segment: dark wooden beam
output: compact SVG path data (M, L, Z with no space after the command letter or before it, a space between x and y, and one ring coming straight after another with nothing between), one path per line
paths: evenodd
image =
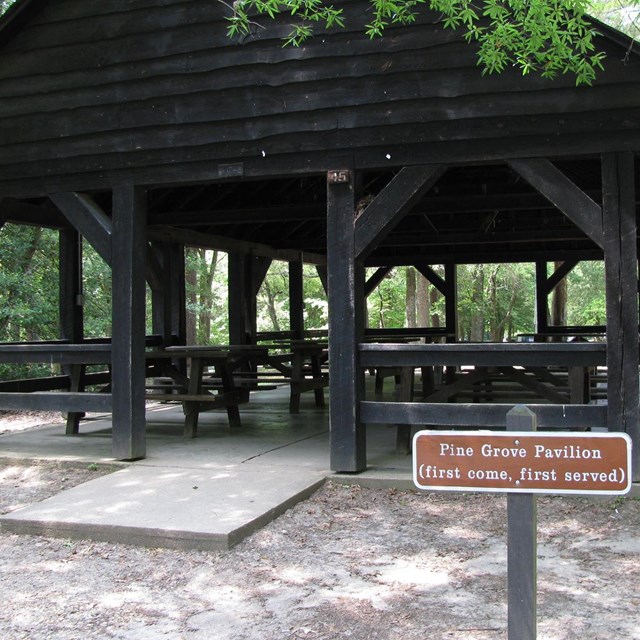
M0 397L0 410L54 411L60 411L76 413L95 412L110 412L112 404L112 394L98 393L82 393L66 392L44 393L1 392Z
M273 261L271 258L262 257L256 256L253 262L253 283L254 295L257 296L262 285L263 284L269 269Z
M508 165L550 201L584 232L598 247L603 247L602 212L601 207L588 196L548 160L541 158L508 160Z
M328 292L328 274L326 265L316 265L316 270L319 278L320 278L325 294L329 293Z
M454 196L444 195L430 196L423 198L413 211L414 215L431 215L505 211L518 212L537 211L554 208L553 204L538 192L524 193L509 193L478 195L464 195ZM600 199L600 191L589 190L587 194L593 199Z
M59 231L59 310L60 330L59 337L72 343L81 343L84 338L84 301L82 277L82 236L75 230L70 228ZM84 391L85 372L83 367L64 365L61 371L70 378L69 389L77 391ZM67 412L67 434L77 434L79 430L79 423L84 414L77 412Z
M330 464L333 471L356 472L366 469L366 439L365 428L360 419L360 401L364 396L364 378L358 363L357 348L364 332L364 267L355 260L354 210L355 206L354 183L352 172L347 172L347 181L334 182L331 178L333 172L329 172L327 187L327 252L329 304L329 356L331 363L330 388L330 420L331 442Z
M79 193L70 192L49 195L52 201L69 221L73 227L79 231L108 265L112 265L112 249L111 245L112 231L112 221L109 217L95 202L89 195Z
M113 423L112 442L114 457L124 460L144 458L146 452L145 435L145 301L146 292L145 275L147 242L145 237L146 217L146 191L129 185L113 188L113 251L112 280L113 284L112 317L113 334L112 339L112 419Z
M490 251L486 251L480 246L473 250L469 248L463 252L454 248L444 249L436 252L424 252L417 249L400 252L391 252L379 251L369 257L366 263L366 267L389 266L411 266L427 261L431 264L444 264L450 261L456 264L506 264L545 261L560 261L568 259L585 260L603 260L603 251L599 248L585 249L578 249L570 247L527 249L523 247L523 251L516 251L505 248L496 248Z
M19 224L36 226L45 228L62 229L70 228L71 226L68 220L55 207L38 205L33 204L10 198L4 198L0 203L0 217L8 222L13 222Z
M159 258L157 253L148 246L145 274L146 272L146 279L152 291L162 289L166 283L166 275L163 268L162 262Z
M445 428L504 428L506 424L506 415L514 404L480 404L413 402L407 403L366 401L362 403L362 417L367 423L433 425ZM546 429L568 429L582 430L586 427L603 427L606 423L606 407L602 405L580 405L564 404L560 405L542 404L527 405L538 417L538 427Z
M638 364L639 360L638 327L638 292L637 233L634 174L634 155L628 153L604 154L602 159L603 204L607 333L608 407L608 427L610 431L622 431L627 433L633 441L633 481L640 481L640 428Z
M379 267L367 280L364 289L364 293L365 297L368 297L382 281L392 269L392 267Z
M448 292L446 281L437 274L429 265L423 264L415 264L414 266L432 285L436 287L441 294L446 296Z
M153 214L149 219L149 226L165 225L185 227L226 225L230 224L237 225L268 223L278 223L295 221L324 220L326 216L326 209L324 204L290 205L278 207L267 207L256 209L220 209L189 211L165 211Z
M69 221L89 242L106 263L111 267L111 250L112 220L107 215L91 197L85 194L72 193L52 194L50 198ZM160 264L154 252L147 252L146 278L152 290L162 288L164 281L164 275Z
M568 260L563 262L561 266L547 279L547 289L549 293L572 271L579 262L578 260Z
M229 252L243 253L285 261L298 259L301 252L287 249L277 249L264 244L244 241L221 236L168 227L158 227L149 230L149 238L153 240L176 242L189 246L199 247ZM303 258L305 263L320 265L326 264L326 256L305 252Z
M149 215L149 227L170 226L189 227L226 225L230 224L239 225L262 223L276 223L298 221L325 220L327 207L323 204L298 204L256 209L239 208L235 209L220 209L184 211L162 211ZM412 215L432 215L504 211L521 212L553 209L554 205L542 195L536 192L527 193L515 192L483 195L435 196L423 197L413 210ZM586 195L595 200L600 200L601 191L589 190Z
M164 276L164 286L158 287L151 287L152 321L152 330L154 334L162 336L162 341L164 345L171 345L171 324L172 291L170 285L169 256L168 258L169 246L167 243L150 243L148 247L147 261L149 262L151 255L153 260L159 264Z
M358 259L365 259L367 254L375 248L397 223L420 199L437 181L447 169L444 165L405 166L378 195L357 219L355 225L355 254Z
M484 245L507 245L521 244L529 246L545 243L589 242L579 230L540 230L531 228L525 231L457 233L428 233L423 235L419 232L391 234L384 241L384 247L422 246L426 247L455 246L462 247L468 245L476 245L480 242Z

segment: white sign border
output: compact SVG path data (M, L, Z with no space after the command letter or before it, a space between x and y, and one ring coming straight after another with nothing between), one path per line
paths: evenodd
M511 431L469 430L462 431L454 430L420 430L413 435L412 450L412 476L415 487L421 491L434 492L495 493L501 493L551 495L615 496L621 496L626 494L632 489L632 450L633 444L629 435L623 432L576 432L564 431L558 432L536 431ZM627 487L623 490L604 490L538 489L526 488L522 489L514 488L491 488L464 486L458 486L426 485L418 483L418 474L416 450L417 438L421 436L478 436L487 435L506 438L521 437L526 438L535 437L552 438L556 437L595 438L604 438L609 439L619 437L626 441L627 461Z

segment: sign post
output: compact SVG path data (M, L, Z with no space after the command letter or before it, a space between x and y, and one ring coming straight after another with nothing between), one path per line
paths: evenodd
M537 496L531 492L521 494L507 494L507 515L508 531L507 535L508 625L508 638L522 640L535 640L537 630ZM515 407L508 412L506 418L507 431L526 431L535 432L537 427L536 416L526 407L521 405Z
M536 640L537 564L537 527L536 494L623 495L631 489L631 440L626 433L536 432L536 416L526 406L518 405L507 414L507 432L493 432L419 431L413 438L413 476L416 487L423 490L479 491L508 493L508 637L512 640Z

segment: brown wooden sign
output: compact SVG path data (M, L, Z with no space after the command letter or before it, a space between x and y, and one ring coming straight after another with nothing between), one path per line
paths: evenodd
M437 431L420 431L414 436L413 457L414 484L421 489L432 490L481 491L524 493L621 495L629 491L631 484L631 440L625 433L562 433L518 432L496 433Z

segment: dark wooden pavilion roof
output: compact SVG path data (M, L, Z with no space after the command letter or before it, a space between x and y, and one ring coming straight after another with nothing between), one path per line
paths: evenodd
M451 167L369 257L367 263L372 266L425 263L429 264L580 259L600 259L603 251L549 201L505 164ZM310 262L326 252L326 177L313 175L239 182L160 187L150 190L148 222L150 238L178 241L190 245L232 250L239 245L242 249L268 247L282 252L283 260L297 251L307 255ZM46 197L22 200L7 198L1 206L4 220L62 228L70 225ZM597 204L602 199L598 161L589 158L558 161L557 166L572 177ZM389 181L394 172L365 172L363 183L363 206ZM110 192L97 191L91 194L105 211L112 209Z
M4 219L58 227L68 225L46 195L71 190L90 194L108 214L111 186L125 182L149 185L149 237L170 238L190 244L233 248L235 241L314 255L326 253L326 169L344 166L362 170L358 191L363 203L382 189L403 165L440 163L449 168L367 260L370 265L601 257L601 249L508 165L509 158L546 157L597 203L601 202L600 152L640 149L640 65L628 39L600 24L599 46L608 53L605 69L593 87L576 87L568 76L551 81L510 71L498 76L483 76L461 34L443 28L436 15L425 12L414 26L390 29L384 39L371 41L362 33L368 3L350 1L352 19L346 30L320 34L302 48L283 48L278 41L289 27L283 19L240 43L225 36L225 4L209 0L21 0L0 24L0 200L0 214Z

